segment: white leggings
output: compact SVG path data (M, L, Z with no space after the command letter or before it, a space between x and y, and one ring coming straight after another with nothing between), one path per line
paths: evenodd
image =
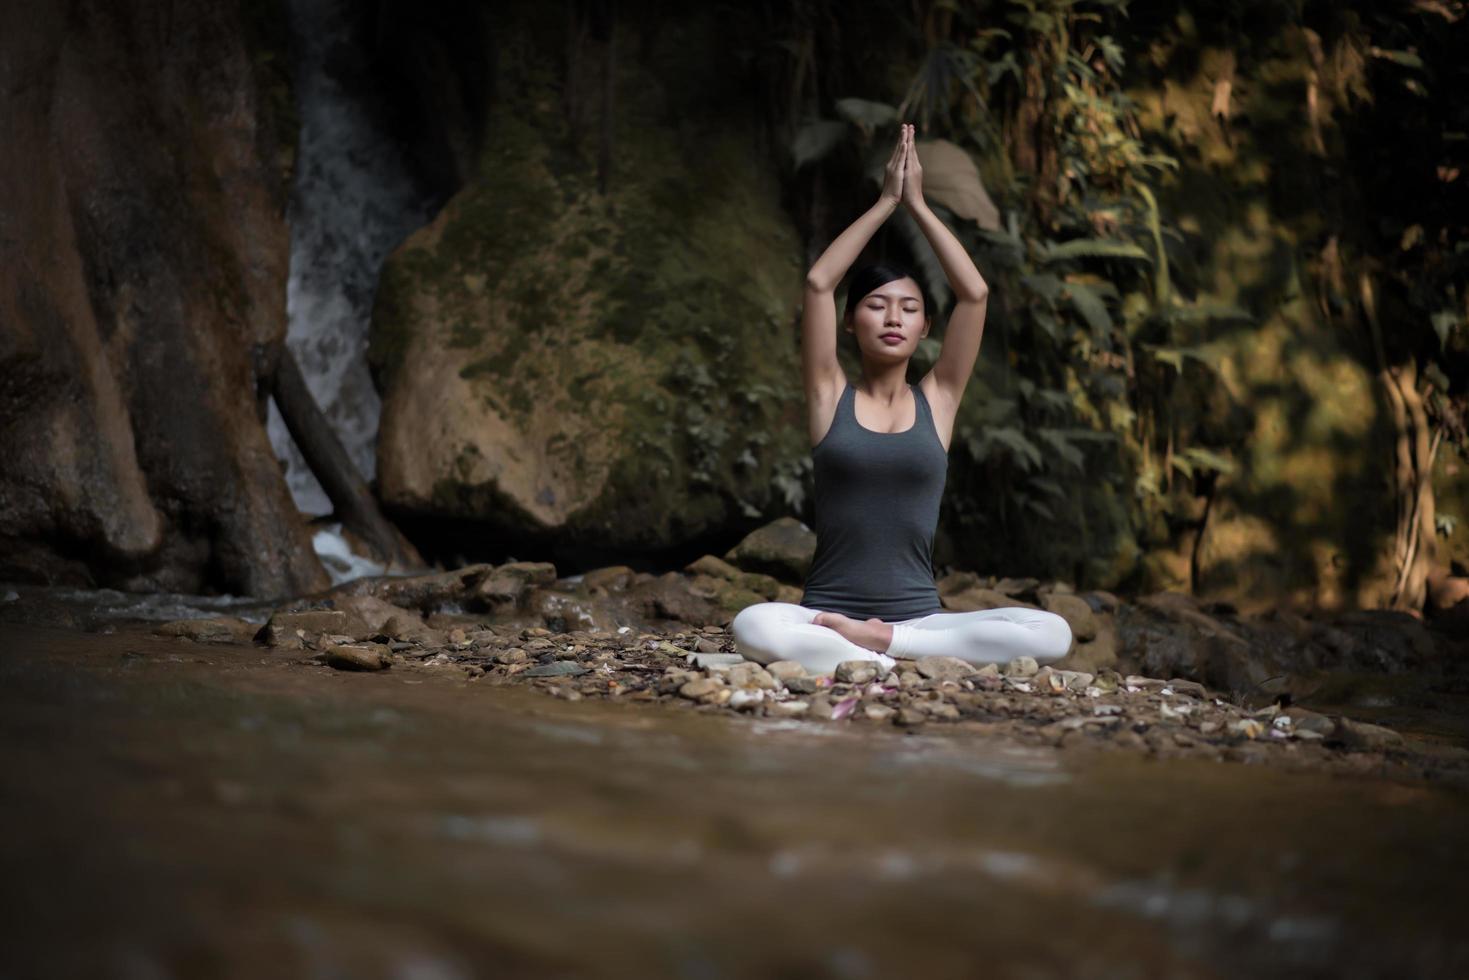
M938 613L894 623L892 641L885 655L856 645L832 629L812 623L819 610L784 602L763 602L745 608L736 615L731 626L737 653L762 665L781 660L797 661L813 674L829 674L844 660L876 660L891 669L894 657L953 656L974 663L1004 663L1024 654L1042 662L1066 656L1073 638L1069 625L1060 615L1022 606L968 612Z

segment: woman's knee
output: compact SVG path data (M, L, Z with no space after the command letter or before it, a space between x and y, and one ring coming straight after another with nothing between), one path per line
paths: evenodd
M767 602L748 606L737 613L730 625L730 630L738 652L752 660L774 647L774 635L784 617L781 603Z
M1054 660L1062 658L1068 654L1072 646L1073 634L1069 624L1061 615L1047 611L1036 610L1034 614L1038 640L1035 660Z

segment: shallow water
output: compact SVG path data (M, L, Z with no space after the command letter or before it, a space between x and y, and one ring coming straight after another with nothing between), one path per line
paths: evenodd
M1460 928L1469 799L1452 789L1215 763L1017 748L965 735L746 719L650 705L572 702L464 681L458 672L342 674L248 647L207 647L123 627L109 636L0 624L0 903L0 975L413 977L643 975L713 978L731 976L1464 976L1469 969L1469 945Z

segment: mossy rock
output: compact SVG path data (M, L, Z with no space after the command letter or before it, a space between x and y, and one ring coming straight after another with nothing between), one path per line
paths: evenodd
M565 26L509 13L504 24L494 103L478 175L385 263L374 311L370 357L384 395L379 448L380 496L400 512L481 521L514 532L542 532L610 547L659 549L781 507L771 477L805 453L795 316L801 278L799 237L782 209L774 164L762 154L751 109L729 101L733 75L717 59L688 59L688 40L716 33L712 15L697 11L626 46L647 56L619 60L611 169L600 189L594 133L571 131L553 71L533 52L560 50L545 33ZM718 115L685 111L698 101L721 107Z

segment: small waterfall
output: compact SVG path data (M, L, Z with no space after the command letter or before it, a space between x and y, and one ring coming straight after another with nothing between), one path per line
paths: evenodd
M366 354L368 330L381 262L408 234L430 220L437 200L414 180L401 149L382 124L380 83L372 76L369 54L353 21L361 7L346 0L290 0L295 65L293 73L301 125L295 181L288 213L291 237L287 307L289 322L287 342L296 356L311 391L364 478L375 477L375 449L381 403L369 376ZM274 451L285 464L293 499L302 512L318 516L331 512L331 504L292 441L274 402L270 404L268 430ZM339 562L327 562L334 579L339 578ZM330 546L334 553L345 548L344 542Z

